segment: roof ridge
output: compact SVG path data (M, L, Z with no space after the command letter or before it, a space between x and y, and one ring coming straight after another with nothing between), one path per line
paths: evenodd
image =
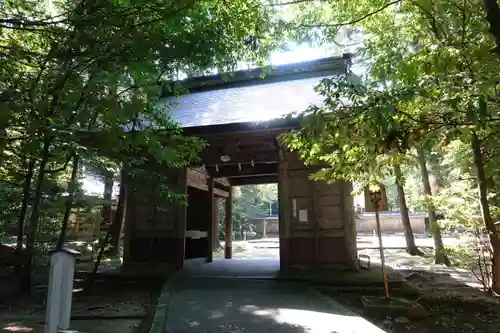
M352 55L348 53L341 56L337 56L293 63L275 66L268 66L256 68L248 70L241 70L229 73L195 77L179 81L166 81L163 87L162 97L174 96L178 91L188 90L190 92L197 92L224 89L245 86L263 84L284 81L288 81L328 75L332 73L346 72L347 68L350 63Z

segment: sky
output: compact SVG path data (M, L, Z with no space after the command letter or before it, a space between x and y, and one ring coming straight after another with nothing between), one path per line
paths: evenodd
M328 57L333 55L334 50L327 46L321 47L311 47L307 45L300 45L293 48L294 49L289 51L283 52L277 52L271 55L271 65L280 65L299 62L318 59Z
M277 52L272 55L270 61L272 65L280 65L318 59L333 56L338 56L342 54L342 50L337 47L331 45L327 45L319 47L312 47L308 45L300 45L296 46L293 46L290 51L281 52ZM84 176L83 183L84 190L87 194L102 195L104 185L102 181L92 176ZM119 188L116 185L113 192L113 195L118 195ZM353 71L357 74L361 73L362 69L358 68L353 68Z

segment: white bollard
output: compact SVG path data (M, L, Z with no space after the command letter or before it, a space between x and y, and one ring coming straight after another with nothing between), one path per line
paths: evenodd
M79 252L65 248L51 253L48 292L46 310L45 333L56 333L60 331L69 329L71 313L71 304L73 288L73 283L75 264L75 257Z

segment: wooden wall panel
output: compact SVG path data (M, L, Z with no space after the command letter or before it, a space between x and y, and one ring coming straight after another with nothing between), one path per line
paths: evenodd
M124 264L145 263L169 263L176 267L182 267L184 254L185 212L185 205L181 201L171 202L157 196L160 181L159 177L155 177L155 173L145 174L147 175L139 179L137 173L134 178L126 177L128 196L125 223L124 252ZM187 178L185 169L172 169L164 171L168 178L162 178L175 193L186 193Z
M153 264L164 263L171 264L173 267L178 268L182 267L180 258L179 247L183 246L183 240L176 238L153 238L149 237L145 238L137 238L135 237L131 239L130 248L130 252L131 254L129 263L148 263Z
M344 222L342 218L340 216L336 215L326 215L328 216L322 218L319 220L320 228L321 230L342 229L344 226ZM338 212L338 209L334 210Z
M317 202L318 206L322 207L323 206L339 205L341 199L339 194L332 195L330 194L321 195L321 191L316 191L317 195L319 195Z
M301 189L300 193L296 193L296 196L308 197L312 194L310 190L309 180L305 177L307 176L301 175L303 176L289 176L289 187L292 189Z
M333 184L329 184L323 181L316 181L315 184L315 191L323 197L328 197L337 196L341 194L342 192L342 182L335 183Z
M280 204L280 235L281 259L287 267L301 266L306 267L325 267L330 265L346 267L354 267L357 260L356 256L352 256L353 251L352 247L356 240L355 236L352 232L354 223L351 212L352 199L350 191L346 190L346 183L341 182L333 184L310 180L310 174L314 171L303 165L294 153L282 151L280 155L279 182Z
M319 247L320 251L319 262L322 263L332 263L336 264L341 263L345 263L347 255L346 256L347 250L345 246L345 241L343 236L339 237L323 237L319 239Z
M307 265L311 263L311 258L315 256L314 249L314 239L311 237L304 237L296 236L291 239L291 246L292 252L290 258L290 265Z

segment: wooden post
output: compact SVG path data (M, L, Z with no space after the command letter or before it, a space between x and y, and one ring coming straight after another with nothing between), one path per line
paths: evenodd
M225 259L231 259L232 257L232 194L233 190L231 186L229 189L229 195L226 200L225 207L225 245L224 249Z
M279 204L279 222L280 270L284 270L290 268L291 243L291 234L292 236L291 227L292 229L291 222L293 211L292 202L294 199L290 197L290 190L288 180L288 165L286 152L283 148L279 148L278 152L280 157L279 162L278 188Z
M219 224L219 198L214 198L213 203L214 207L213 232L212 246L213 250L218 250L220 245L220 241L219 237L220 233Z
M178 261L177 266L181 269L184 265L185 255L185 251L187 216L187 206L186 202L183 202L177 206L177 222L176 220L177 237L179 237L179 242L180 244ZM187 169L182 169L184 170L180 171L178 182L178 193L182 193L186 195L186 201L188 200L187 195Z
M207 215L208 221L207 240L208 244L207 262L213 262L213 251L212 244L213 246L214 228L213 224L214 222L214 203L213 205L214 197L214 180L210 176L207 180L208 184L208 199L209 201L207 206L209 210Z
M385 271L385 260L383 248L383 243L381 231L379 212L379 205L382 199L382 195L380 191L374 191L370 193L370 195L372 204L375 210L376 224L378 236L379 245L379 249L381 261L381 269L382 277L384 285L386 299L390 297L389 287L388 284L387 275Z
M359 271L359 266L357 246L356 235L356 227L353 206L354 208L353 196L351 195L352 191L352 182L343 182L339 184L340 188L340 194L342 211L341 215L344 222L344 226L343 227L345 244L347 248L347 254L349 258L350 262L350 267L355 271Z
M133 180L128 173L124 173L124 178L121 179L121 184L125 183L126 199L125 205L124 210L125 208L126 213L124 217L124 221L123 252L123 261L124 265L128 265L132 262L132 258L131 245L133 239L133 235L136 229L135 220L137 206L136 202L137 200L137 196L135 192L135 189L137 185Z

